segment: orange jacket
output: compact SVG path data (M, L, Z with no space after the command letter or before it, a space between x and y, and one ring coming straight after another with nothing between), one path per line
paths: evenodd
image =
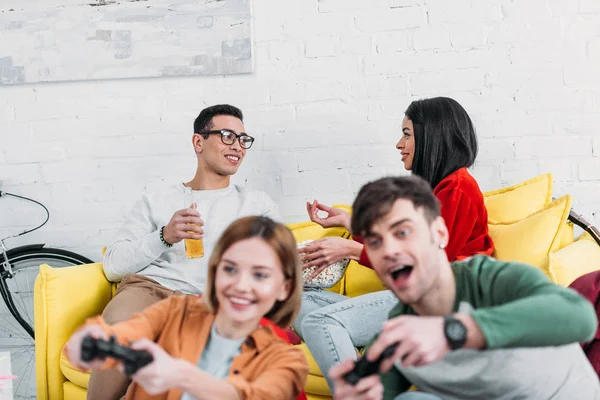
M277 336L269 326L262 326L253 332L242 345L241 354L234 358L227 381L237 389L242 399L249 400L293 400L302 392L308 374L308 364L301 350L293 347ZM173 357L184 359L196 365L207 342L214 317L196 296L186 295L184 296L173 296L157 303L126 321L110 326L99 317L88 319L87 324L101 324L108 335L115 335L118 342L124 345L142 338L147 338L155 342ZM125 399L146 400L179 400L182 394L181 390L173 389L163 394L151 396L144 391L142 387L134 382L130 385ZM102 369L114 368L116 363L115 359L108 359Z
M276 325L272 322L265 318L260 321L261 326L267 326L271 327L276 335L286 341L286 343L292 344L292 341L290 337L290 327L288 330L284 330ZM295 400L307 400L307 396L303 389ZM291 333L296 337L299 341L299 339L295 333Z

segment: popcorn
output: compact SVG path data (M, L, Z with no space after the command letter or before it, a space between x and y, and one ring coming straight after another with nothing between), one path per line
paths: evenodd
M325 288L329 288L333 286L342 278L349 263L350 259L343 259L330 265L323 270L313 279L308 279L318 267L316 266L303 269L303 287ZM303 248L314 240L307 240L302 242L298 243L298 249Z

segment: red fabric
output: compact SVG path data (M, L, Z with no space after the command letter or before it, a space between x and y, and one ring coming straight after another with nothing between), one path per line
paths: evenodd
M298 345L302 343L301 338L294 332L292 328L288 328L286 331L287 336L289 341L292 345Z
M599 321L600 319L600 271L595 271L580 277L573 282L569 286L583 296L594 305ZM588 359L599 377L600 377L600 327L598 327L595 336L591 341L581 344L582 347Z
M272 328L275 334L285 340L286 342L291 343L289 332L294 333L289 330L285 330L279 327L269 320L263 317L260 322L261 326L268 326ZM304 390L297 396L296 400L308 400Z
M358 262L362 265L372 269L372 266L366 252L364 245ZM360 242L358 243L364 244L364 243L361 237L357 236L353 236L354 240Z
M449 242L445 250L450 261L460 260L478 254L492 255L494 248L492 240L488 233L488 218L483 199L483 195L476 181L469 173L466 168L462 168L447 176L435 187L433 192L440 202L441 206L441 214L444 219L449 231ZM372 269L364 248L363 247L359 263ZM354 240L362 243L361 239L355 236Z
M483 195L476 181L469 173L466 168L462 168L443 179L434 189L434 193L441 203L441 214L445 221L449 231L449 242L446 248L449 261L460 260L478 254L492 255L494 248L492 240L488 233L488 217L484 202Z

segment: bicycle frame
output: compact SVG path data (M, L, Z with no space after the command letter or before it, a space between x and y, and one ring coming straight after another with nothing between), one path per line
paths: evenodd
M8 274L7 278L12 278L14 275L12 268L9 262L8 261L8 257L7 252L8 250L4 242L5 239L1 239L3 240L0 240L0 247L2 251L3 258L2 269L2 273L7 272Z
M5 279L12 279L15 275L10 264L7 253L8 249L4 243L4 238L0 242L0 246L2 250L2 254L3 258L0 273L0 293L11 314L33 339L34 337L34 330L28 322L20 315L12 298L9 293L9 289ZM33 245L42 247L45 245Z
M576 213L572 208L569 215L568 220L581 228L585 231L588 232L598 245L600 245L600 230L583 218L580 214Z

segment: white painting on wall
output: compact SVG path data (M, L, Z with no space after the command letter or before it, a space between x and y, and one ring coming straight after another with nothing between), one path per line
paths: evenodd
M251 0L20 0L1 0L0 5L0 85L12 85L24 83L143 77L220 75L252 73Z

